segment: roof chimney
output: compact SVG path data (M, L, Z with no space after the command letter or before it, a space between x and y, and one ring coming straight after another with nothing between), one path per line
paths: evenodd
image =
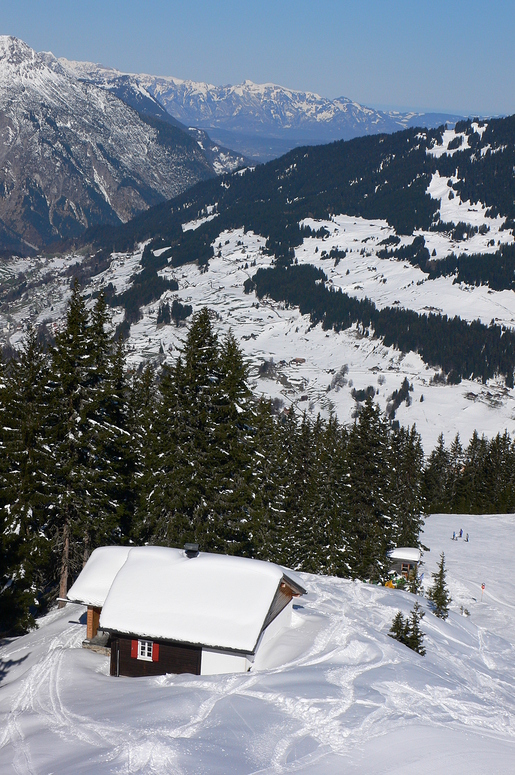
M199 555L199 543L185 543L184 548L185 553L188 558L193 558Z

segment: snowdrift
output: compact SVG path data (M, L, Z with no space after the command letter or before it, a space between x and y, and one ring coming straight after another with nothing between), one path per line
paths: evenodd
M39 630L0 646L0 771L4 773L100 775L111 773L249 775L253 773L386 774L412 770L421 775L442 771L471 775L513 773L515 758L515 619L513 565L515 545L514 518L510 516L430 516L422 540L432 551L424 553L424 584L428 585L442 549L446 552L447 580L454 601L447 622L434 618L423 598L418 598L427 612L422 624L427 655L422 658L386 635L396 611L408 614L415 600L411 594L334 578L301 575L309 592L295 608L293 624L271 651L264 649L251 673L204 677L170 675L147 679L109 678L108 659L80 648L85 631L83 606L70 605L41 619ZM451 541L452 531L462 528L471 541Z

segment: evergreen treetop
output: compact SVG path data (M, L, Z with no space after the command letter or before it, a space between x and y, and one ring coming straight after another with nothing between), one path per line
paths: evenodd
M446 577L445 560L444 552L441 552L440 561L436 572L432 573L432 577L434 582L432 587L428 591L428 597L432 604L433 612L436 616L442 619L446 619L448 615L449 607L451 601L451 597L447 589L445 577Z

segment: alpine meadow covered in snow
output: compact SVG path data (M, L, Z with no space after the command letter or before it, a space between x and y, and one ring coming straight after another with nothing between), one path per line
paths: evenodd
M324 97L315 90L321 50L314 61L303 32L312 7L297 8L280 43L299 70L296 89L271 83L269 70L282 50L266 16L267 40L243 3L233 13L198 0L197 13L174 6L172 37L162 42L171 11L161 0L150 0L144 14L129 0L124 19L114 19L108 2L93 40L112 35L113 62L83 61L74 42L40 53L15 35L0 35L0 772L16 775L146 774L264 775L416 772L513 775L515 758L515 584L515 116L475 114L419 108L432 102L420 50L403 48L401 79L408 96L406 61L421 93L417 109L372 108L348 97ZM370 0L368 55L351 56L356 82L374 71L388 25L427 20L420 41L434 38L432 89L438 83L443 29L436 9L395 11L383 29L384 8ZM361 27L343 5L330 9L335 33L346 19L335 50L332 29L324 29L324 62L349 56ZM164 45L179 76L145 74L138 53L158 54ZM176 35L195 14L195 66ZM241 41L246 41L232 84L214 85ZM116 41L138 18L142 39L121 54ZM52 28L83 17L82 4L64 8ZM396 29L390 26L389 54L380 64L386 75L397 56ZM456 70L449 65L438 88L448 99ZM460 79L464 95L471 74L481 86L475 59ZM275 7L276 34L285 22L283 7ZM398 83L391 78L382 103L392 99ZM478 13L471 2L464 28ZM152 47L145 43L152 18Z

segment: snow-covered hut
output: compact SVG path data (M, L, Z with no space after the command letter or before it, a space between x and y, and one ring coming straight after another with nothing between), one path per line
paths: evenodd
M184 672L203 675L248 671L259 648L290 624L293 598L306 592L296 575L272 563L238 557L199 552L188 544L184 550L162 547L127 548L124 561L120 552L110 554L119 547L105 547L95 550L79 577L68 593L68 599L90 605L91 600L100 608L99 627L110 634L111 654L111 675L141 676Z
M412 572L417 572L421 557L421 552L418 548L410 547L398 547L388 552L388 556L390 561L390 570L408 578Z

